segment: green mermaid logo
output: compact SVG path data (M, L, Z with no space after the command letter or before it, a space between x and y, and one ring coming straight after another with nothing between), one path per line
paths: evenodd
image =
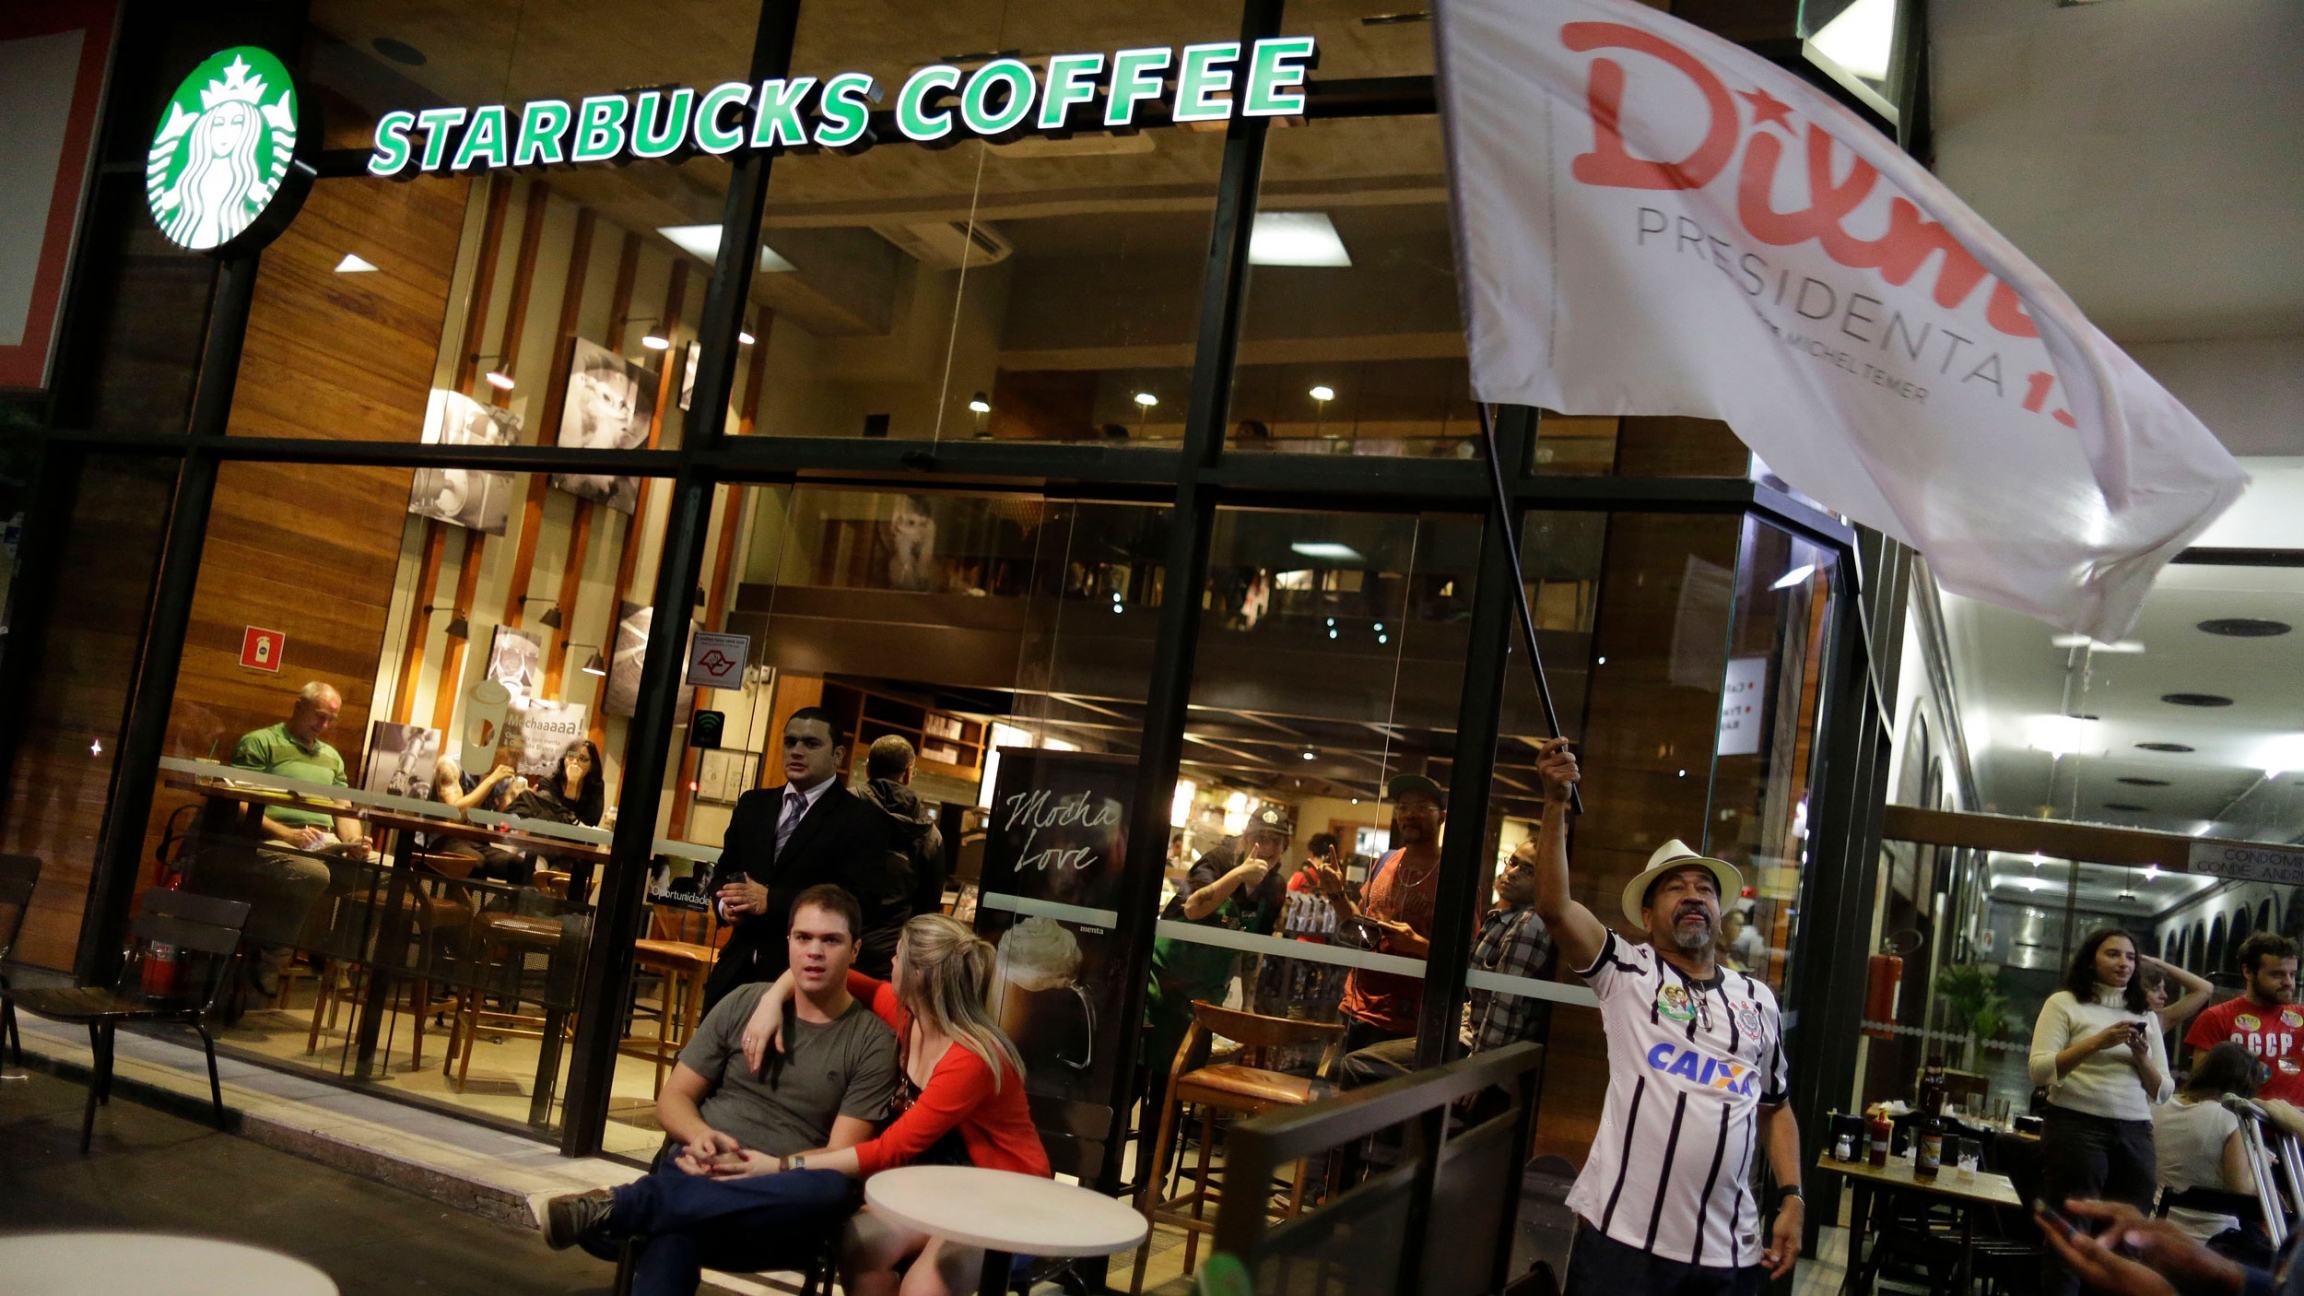
M292 77L273 55L255 47L236 47L213 55L179 85L148 153L147 190L149 206L163 234L174 243L194 251L213 251L241 236L267 212L296 164L299 120Z

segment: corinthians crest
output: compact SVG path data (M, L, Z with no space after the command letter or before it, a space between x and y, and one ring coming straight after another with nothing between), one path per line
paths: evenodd
M239 47L219 52L200 65L176 89L148 152L147 197L155 220L168 240L193 251L229 253L253 249L275 237L300 206L314 173L310 160L319 133L303 116L291 75L275 56L257 47Z

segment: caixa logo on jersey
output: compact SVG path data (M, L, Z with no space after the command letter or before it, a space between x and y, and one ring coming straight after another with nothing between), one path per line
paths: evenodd
M1648 1064L1654 1069L1685 1078L1702 1087L1720 1089L1739 1096L1751 1096L1759 1076L1758 1069L1746 1063L1712 1057L1694 1048L1684 1048L1668 1041L1654 1046L1647 1055Z
M367 171L379 177L592 164L793 151L861 152L877 142L875 116L886 90L870 73L853 72L724 83L705 89L672 86L590 95L573 104L564 99L391 111L379 118ZM1062 136L1077 131L1128 132L1148 126L1220 123L1238 117L1289 117L1303 114L1305 74L1318 63L1314 37L1298 36L1088 53L1058 54L1037 60L998 56L968 70L942 62L910 72L880 122L911 142L934 148L974 137L1004 143L1028 135Z

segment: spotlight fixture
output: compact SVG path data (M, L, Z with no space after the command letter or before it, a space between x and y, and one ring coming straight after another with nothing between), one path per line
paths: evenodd
M586 674L604 677L607 673L607 668L599 650L595 647L588 657L581 669Z
M517 384L507 371L509 367L499 364L485 370L484 377L489 384L503 391L512 391ZM502 361L501 354L491 353L471 356L472 363L477 366L489 361Z
M2233 705L2233 699L2225 696L2204 693L2179 692L2162 695L2161 700L2168 704L2191 707L2210 708L2224 707Z
M739 330L739 340L741 345L753 345L756 340L754 336L747 331Z
M985 392L979 391L974 394L967 407L972 412L980 415L989 413L991 408Z
M1333 388L1324 384L1312 386L1308 394L1316 401L1324 404L1335 399L1335 392Z
M2211 619L2198 623L2197 628L2203 632L2218 636L2248 638L2273 637L2290 633L2292 628L2289 624L2273 620L2235 617Z
M540 624L553 629L561 628L563 624L563 615L556 601L551 599L524 595L520 601L524 609L527 604L542 603L548 604L548 609L539 619Z
M443 611L449 611L453 614L444 631L447 637L454 639L468 639L470 634L469 622L465 614L449 605L427 605L421 610L427 614Z
M1302 759L1306 761L1311 761L1315 759L1315 752L1310 749L1306 749L1302 754Z
M1139 391L1133 395L1133 401L1141 407L1148 409L1159 404L1158 397L1149 392Z
M642 345L650 350L664 351L669 349L671 345L670 340L654 333L642 335L641 341Z

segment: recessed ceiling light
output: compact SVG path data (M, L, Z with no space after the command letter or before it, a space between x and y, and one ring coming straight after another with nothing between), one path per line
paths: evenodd
M354 273L375 272L379 270L378 266L353 253L347 253L334 268L335 273Z
M2128 776L2119 778L2118 782L2125 785L2140 787L2165 787L2171 785L2170 781L2143 777Z
M2190 746L2178 743L2168 742L2143 742L2135 745L2140 749L2157 752L2179 754L2193 753L2196 749Z
M371 42L371 46L376 52L393 61L408 66L422 66L428 61L426 55L419 49L405 42L389 37L376 37Z
M2213 708L2233 705L2233 699L2225 696L2204 693L2178 692L2162 695L2161 700L2169 704L2190 707Z
M708 262L716 262L723 228L715 223L683 226L659 227L657 232L685 250ZM796 267L764 243L760 247L759 270L764 273L782 273L795 271Z
M2089 717L2062 715L2041 715L2031 717L2026 721L2027 741L2031 748L2059 756L2089 749L2096 740L2095 722Z
M1291 544L1291 549L1296 554L1311 558L1353 562L1364 561L1363 556L1349 545L1335 542L1296 542Z
M2104 809L2118 812L2139 813L2148 812L2148 807L2134 803L2120 802L2107 802L2102 804Z
M2146 650L2143 642L2132 640L2122 640L2110 643L2094 640L2086 635L2053 635L2051 642L2053 646L2061 648L2088 648L2097 653L2141 654Z
M2289 624L2267 619L2234 617L2211 619L2198 623L2197 629L2209 634L2230 637L2273 637L2289 633L2293 629Z
M1259 212L1253 220L1249 258L1251 266L1275 266L1349 268L1353 262L1326 212Z

